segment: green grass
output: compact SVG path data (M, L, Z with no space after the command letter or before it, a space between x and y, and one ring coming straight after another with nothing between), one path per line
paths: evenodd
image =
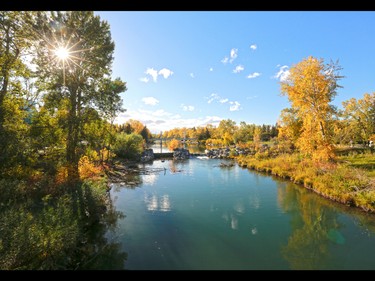
M362 154L355 154L344 156L340 156L338 160L341 163L349 167L358 168L364 170L369 177L375 177L375 153L371 154L372 153L366 153Z

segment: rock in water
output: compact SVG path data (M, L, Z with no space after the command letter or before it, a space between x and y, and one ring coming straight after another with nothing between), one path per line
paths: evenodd
M176 160L180 160L189 159L190 157L190 155L189 150L182 148L175 148L173 154L173 158Z

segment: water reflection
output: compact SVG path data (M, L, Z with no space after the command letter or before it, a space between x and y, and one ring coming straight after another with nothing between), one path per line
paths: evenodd
M169 161L169 170L171 174L172 174L183 173L181 174L192 176L194 172L194 165L192 165L189 163L189 159L185 159L187 160L173 160Z
M303 188L296 188L292 183L287 183L284 189L281 185L285 185L279 183L278 192L278 200L281 207L285 212L291 215L290 221L292 232L288 239L287 244L282 247L281 252L284 258L289 262L291 269L321 269L328 268L331 261L330 247L332 242L338 244L342 243L342 234L339 235L341 226L337 217L337 211L331 207L327 207L325 201Z
M148 211L154 211L167 212L171 211L171 206L170 199L168 194L165 194L161 196L159 196L156 194L150 194L152 195L145 194L144 200Z
M236 215L232 214L231 215L231 228L235 230L238 229L238 219Z
M239 213L244 214L245 212L245 207L242 199L239 199L234 205L234 210Z
M142 179L144 184L153 185L154 185L159 175L155 174L146 174L148 175L143 175Z
M186 161L153 161L154 170L166 168L166 176L162 171L152 177L149 184L145 184L141 187L133 190L122 188L118 194L117 206L127 214L119 235L129 256L125 266L132 269L356 269L375 269L374 253L370 250L375 248L375 221L374 217L332 202L293 184L239 168L240 167L218 168L222 160L211 159L206 161L190 159ZM223 181L222 174L228 179ZM193 180L189 173L194 175Z
M151 148L152 148L155 153L160 153L160 152L164 153L171 152L168 147L166 142L163 142L162 147L161 149L160 145L160 141L152 145L148 147ZM205 145L188 145L187 144L186 149L188 149L190 153L204 153L205 149L206 149Z
M256 193L253 194L253 195L249 197L249 204L252 209L259 209L261 204L260 203L259 195Z
M85 269L124 269L127 253L123 251L121 243L108 238L107 232L115 229L119 219L124 219L124 214L115 210L110 197L106 200L108 204L106 210L99 209L97 199L103 200L107 199L94 194L90 188L78 186L70 191L68 187L65 196L51 199L45 199L39 203L36 199L14 204L6 204L2 202L0 209L0 269L5 270L21 269L26 270Z

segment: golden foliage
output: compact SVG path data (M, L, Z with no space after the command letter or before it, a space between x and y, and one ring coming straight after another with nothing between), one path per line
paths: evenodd
M323 61L310 56L291 68L290 73L287 80L281 82L281 90L282 94L287 95L293 110L295 110L296 116L302 120L302 124L301 133L296 142L296 146L307 156L311 156L315 160L328 160L334 157L332 141L332 119L333 109L330 103L336 94L337 82L339 76L335 74L338 66L332 65L324 65Z
M79 161L78 166L79 173L80 179L84 179L91 178L99 177L102 172L102 170L100 166L96 166L91 162L87 156L82 156Z
M58 184L62 184L66 182L67 182L68 178L68 168L65 166L60 166L59 168L58 166L57 172L55 178L55 183Z
M223 142L222 139L218 139L210 138L206 140L206 147L211 147L209 146L215 147L219 147L223 146Z
M180 141L176 139L172 139L169 143L168 145L168 149L171 151L172 151L180 146Z

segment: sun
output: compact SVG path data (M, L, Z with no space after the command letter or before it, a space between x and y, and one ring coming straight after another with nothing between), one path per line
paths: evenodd
M68 59L70 57L70 53L68 49L64 47L60 47L58 48L54 51L56 56L59 60L64 61Z

